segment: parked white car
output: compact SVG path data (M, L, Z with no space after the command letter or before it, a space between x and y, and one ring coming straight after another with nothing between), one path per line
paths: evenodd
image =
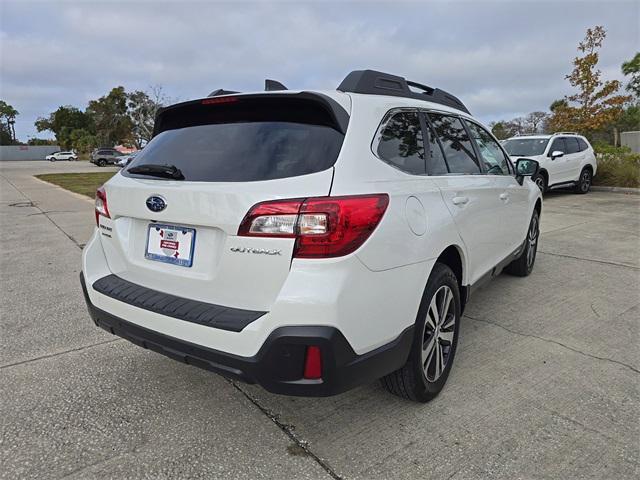
M514 166L496 139L450 94L388 74L368 70L351 72L335 91L272 91L243 94L220 94L167 107L156 120L154 137L129 166L117 173L96 193L96 231L83 251L81 282L92 319L97 325L136 344L188 363L283 394L313 396L333 395L382 377L388 391L423 403L435 397L444 386L454 361L462 313L471 293L486 280L505 270L522 277L531 273L536 257L542 194L529 177L537 173L537 162L524 159Z
M540 172L534 180L543 193L552 188L559 187L573 187L576 193L584 194L589 191L597 169L596 157L592 147L586 138L573 132L560 132L552 135L517 136L507 139L503 145L514 161L520 158L528 158L536 160L540 165Z
M122 168L128 165L136 156L138 152L139 151L135 151L135 152L121 156L117 162L116 161L116 165Z
M44 160L53 161L78 161L78 156L72 151L60 151L46 156Z

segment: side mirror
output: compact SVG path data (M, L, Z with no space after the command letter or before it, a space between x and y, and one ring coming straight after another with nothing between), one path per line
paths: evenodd
M534 177L538 174L539 170L539 164L536 160L521 158L516 161L515 170L516 168L516 178L521 185L522 185L524 177Z
M555 150L557 151L553 151L550 156L551 156L552 160L556 158L558 158L564 156L564 152L563 151Z

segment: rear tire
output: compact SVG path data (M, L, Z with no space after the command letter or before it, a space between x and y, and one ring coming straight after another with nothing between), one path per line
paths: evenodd
M106 164L105 160L101 159L100 158L97 162L97 165L100 167L104 167Z
M580 194L585 194L589 192L591 186L592 180L592 173L590 169L585 167L581 172L578 182L575 187L574 192Z
M537 252L537 248L539 236L539 215L537 210L534 210L524 244L525 244L524 249L520 256L508 265L504 270L511 275L524 277L529 275L533 269Z
M461 306L458 280L450 268L444 264L436 263L432 271L423 294L415 324L414 338L408 360L404 366L381 379L382 385L390 392L400 397L419 402L427 402L435 398L445 385L453 363L458 340Z

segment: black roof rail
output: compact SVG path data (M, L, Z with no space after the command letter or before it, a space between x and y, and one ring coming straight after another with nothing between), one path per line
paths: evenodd
M345 92L395 96L419 99L445 105L462 111L466 113L471 114L466 107L457 97L443 90L437 88L433 88L413 81L409 81L402 77L382 72L371 70L357 70L348 74L338 87L337 90ZM413 91L410 87L420 90L420 92Z

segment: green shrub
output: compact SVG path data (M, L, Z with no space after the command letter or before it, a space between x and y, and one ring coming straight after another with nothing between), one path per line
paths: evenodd
M598 143L594 145L598 164L597 171L594 181L595 185L626 187L640 188L640 154L634 153L627 147L615 147L605 144Z

